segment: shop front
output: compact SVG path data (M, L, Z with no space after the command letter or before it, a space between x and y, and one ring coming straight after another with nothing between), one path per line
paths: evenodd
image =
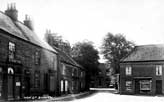
M0 63L0 98L1 100L5 99L10 100L20 99L21 98L22 80L21 82L22 78L22 68L20 63L14 63L9 62L5 63Z
M135 94L152 94L152 79L150 78L136 78L135 81Z

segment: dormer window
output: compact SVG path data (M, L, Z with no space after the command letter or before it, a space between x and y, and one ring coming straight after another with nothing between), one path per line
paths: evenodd
M126 75L132 75L132 67L131 66L127 66L125 70L127 71L125 71Z

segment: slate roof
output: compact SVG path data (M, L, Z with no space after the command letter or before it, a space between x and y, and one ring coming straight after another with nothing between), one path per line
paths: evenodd
M137 61L159 61L164 60L164 44L155 44L157 45L153 44L155 45L148 45L136 46L132 52L131 54L130 54L126 57L121 60L121 62Z
M56 51L45 42L39 39L39 38L35 33L22 23L18 21L14 21L4 13L2 12L0 12L0 29L1 29L7 32L12 35L13 35L22 39L30 42L44 48L52 51L57 53L57 51Z
M58 52L61 59L60 60L65 63L66 63L79 67L84 68L82 66L78 64L74 59L73 61L73 58L58 48L56 48L54 49Z

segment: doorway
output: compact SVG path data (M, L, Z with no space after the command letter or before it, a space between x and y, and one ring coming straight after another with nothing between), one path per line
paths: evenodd
M156 94L162 94L162 80L156 80Z
M13 99L14 98L13 95L14 90L13 92L14 88L13 90L14 87L12 86L14 86L13 83L13 76L12 75L8 75L8 99Z

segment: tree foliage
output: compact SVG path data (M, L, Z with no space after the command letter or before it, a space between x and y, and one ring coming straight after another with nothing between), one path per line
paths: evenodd
M69 55L70 55L71 51L71 46L69 42L68 41L64 41L62 37L63 36L61 36L56 33L51 33L49 30L47 33L46 31L45 38L46 42L48 42L48 44L54 48L55 47L60 49Z
M108 33L105 37L103 41L102 48L101 47L102 51L103 56L104 54L105 59L111 63L111 67L114 69L115 73L119 73L119 64L121 59L129 53L131 52L134 47L135 44L132 42L127 40L122 34L118 34L114 35L112 33Z
M86 41L83 42L79 42L74 45L72 49L72 54L71 52L73 59L74 59L80 64L84 67L89 69L86 70L90 70L93 71L96 66L97 68L99 56L98 50L95 49L92 42Z
M99 55L98 50L95 49L92 42L86 41L82 42L79 42L74 45L72 49L72 53L71 54L74 60L76 61L86 69L86 73L87 83L91 82L90 81L91 76L93 76L97 74L98 72L98 67L99 61L98 63Z

